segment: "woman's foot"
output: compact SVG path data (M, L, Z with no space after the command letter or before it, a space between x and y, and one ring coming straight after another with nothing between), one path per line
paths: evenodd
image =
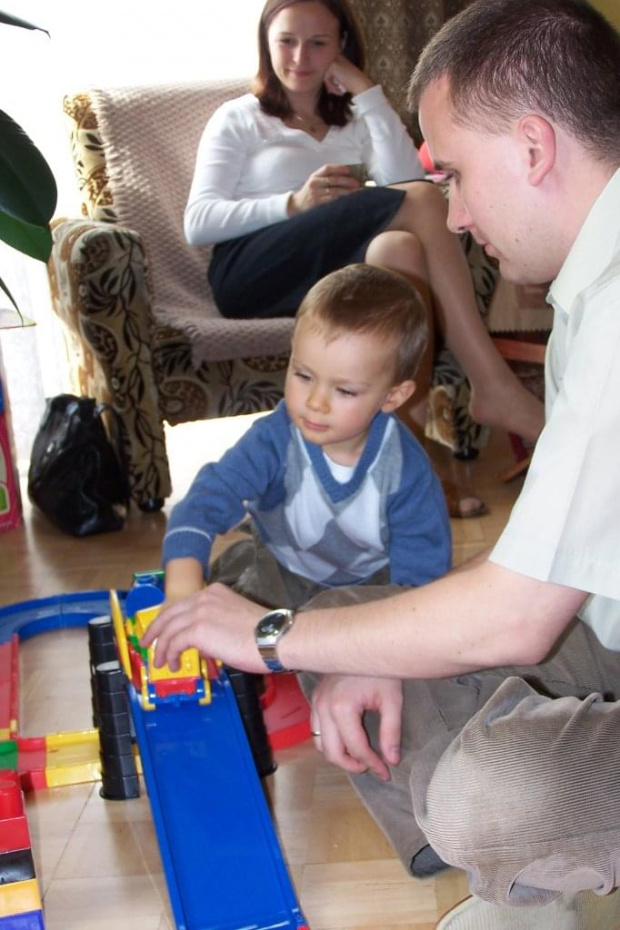
M482 516L488 513L488 509L482 500L470 492L458 487L458 485L446 478L442 478L441 482L445 497L450 517L454 519L464 519L478 517Z
M470 413L473 419L486 426L498 426L535 444L544 426L544 405L536 396L526 389L516 376L511 373L511 377L491 384L483 390L471 390Z

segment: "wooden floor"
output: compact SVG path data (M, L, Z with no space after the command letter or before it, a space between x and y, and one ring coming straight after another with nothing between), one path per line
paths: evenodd
M279 833L304 912L312 930L432 930L438 917L468 893L463 874L455 870L423 882L409 878L340 771L324 763L309 742L278 753L279 767L270 786ZM27 799L28 814L38 880L42 892L47 930L166 930L173 928L147 798L124 802L103 802L96 783L34 792ZM66 592L130 586L133 571L151 569L159 565L159 548L169 506L182 495L199 463L218 456L246 425L246 417L220 425L204 423L178 427L168 433L175 491L163 514L149 515L133 512L124 531L77 541L55 531L26 507L23 527L0 535L0 605ZM21 644L21 734L31 736L91 727L86 633L83 629L41 635ZM495 542L521 484L502 485L497 474L513 462L506 437L498 433L470 470L469 480L489 505L490 514L480 519L453 522L455 563L460 562Z

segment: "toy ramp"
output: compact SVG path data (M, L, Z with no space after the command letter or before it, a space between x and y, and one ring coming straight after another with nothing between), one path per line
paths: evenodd
M203 706L192 702L160 705L153 711L143 711L133 688L129 688L131 705L146 784L157 833L177 930L308 930L297 903L245 735L231 685L224 673L213 683L212 702Z

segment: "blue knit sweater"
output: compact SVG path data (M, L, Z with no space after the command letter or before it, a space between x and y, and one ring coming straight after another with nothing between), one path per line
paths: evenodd
M396 417L380 413L373 420L364 450L348 481L337 481L321 448L303 439L282 402L273 413L260 419L219 462L202 467L185 498L172 511L163 545L163 566L171 559L192 556L204 565L207 578L213 538L240 523L249 512L261 538L277 560L289 570L326 586L362 583L388 563L392 582L416 587L443 575L451 565L450 525L440 484L421 445Z

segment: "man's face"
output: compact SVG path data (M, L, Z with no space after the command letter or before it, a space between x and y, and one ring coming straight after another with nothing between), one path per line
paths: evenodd
M469 231L491 257L498 259L502 276L508 280L519 283L542 283L550 281L559 269L557 257L550 254L550 243L546 243L548 230L539 191L528 182L527 155L517 133L510 128L492 135L474 126L470 129L456 123L451 115L447 79L443 78L429 86L420 99L420 124L436 166L445 173L449 182L449 203L448 226L454 232Z

